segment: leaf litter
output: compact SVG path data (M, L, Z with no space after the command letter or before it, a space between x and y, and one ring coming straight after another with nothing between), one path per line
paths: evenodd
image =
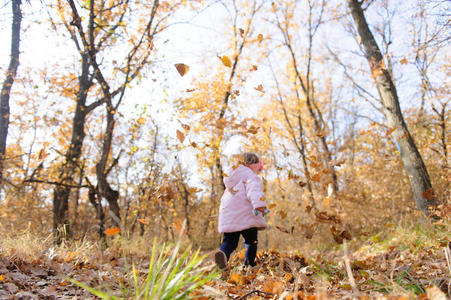
M357 294L352 290L349 275L346 271L343 251L339 249L331 250L320 255L315 252L304 255L299 252L282 252L271 248L258 252L256 260L257 266L248 268L242 266L244 251L240 251L232 255L228 268L221 276L191 293L191 297L198 300L213 299L355 299L429 299L433 300L446 299L450 296L451 280L444 248L448 248L451 241L447 238L438 242L437 245L423 246L390 245L383 249L376 251L369 246L362 248L348 255L353 279L358 289ZM113 294L121 297L121 287L127 284L128 276L132 263L136 268L136 273L145 276L149 266L148 259L144 257L135 257L125 258L108 250L101 254L79 255L69 251L63 254L55 254L51 250L32 258L21 258L0 252L0 299L95 299L92 294L66 280L70 278L82 282L89 286L108 291ZM215 268L214 263L207 259L203 267L211 270Z

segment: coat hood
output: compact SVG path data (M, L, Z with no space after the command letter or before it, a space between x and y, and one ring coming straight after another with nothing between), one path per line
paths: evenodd
M224 175L224 181L225 187L229 189L229 190L236 186L240 181L249 176L254 174L251 169L241 164L236 167L228 168Z

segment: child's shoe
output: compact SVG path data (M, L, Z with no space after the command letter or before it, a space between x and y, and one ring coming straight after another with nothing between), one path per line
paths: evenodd
M215 254L215 262L218 267L222 270L227 268L227 258L224 252L220 250L218 250Z

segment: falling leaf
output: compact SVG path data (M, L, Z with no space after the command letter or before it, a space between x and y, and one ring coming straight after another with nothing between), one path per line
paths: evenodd
M401 140L407 138L409 134L407 131L404 135L399 138L399 140Z
M137 124L141 125L145 124L146 120L145 118L141 117L137 119L136 122Z
M177 70L182 77L189 71L189 66L185 64L181 63L177 63L179 64L175 64L175 66Z
M262 84L259 84L258 86L254 88L256 90L260 92L264 93L263 87Z
M239 32L241 36L243 36L245 32L244 29L240 28L239 27Z
M436 198L434 194L434 192L432 188L429 188L429 189L423 192L422 195L425 198L429 200L432 200Z
M283 219L285 219L287 217L287 213L284 211L280 210L279 213L280 217Z
M340 218L334 215L328 215L327 212L323 211L322 211L315 213L315 215L316 219L320 222L327 223L332 223L341 224L341 222Z
M258 200L262 201L265 201L264 197L262 197Z
M390 129L386 132L385 137L386 135L386 137L393 133L397 128L398 127L395 127Z
M195 91L195 89L187 89L186 92L190 93L191 92Z
M182 122L181 126L187 131L191 130L190 129L190 126L186 124L183 124Z
M315 173L317 174L314 174L311 178L312 181L316 182L320 182L320 178L321 174L319 173Z
M336 226L331 226L330 229L331 232L335 241L339 244L342 244L344 239L351 240L352 238L352 237L348 231L344 230L340 230L336 228L334 227Z
M138 222L144 225L148 225L149 223L144 219L137 219Z
M197 148L197 144L195 142L191 142L190 145L195 148Z
M408 64L408 62L406 58L404 58L400 60L400 63L403 64Z
M273 203L269 205L269 209L272 209L276 207L277 205L274 203Z
M121 232L120 228L118 227L111 227L113 228L109 228L104 231L105 235L109 236L117 234Z
M291 227L291 229L282 228L282 227L276 225L275 227L282 232L290 234L292 234L294 230L294 226Z
M175 221L173 223L173 228L179 233L181 233L182 229L182 226L179 222Z
M185 137L185 136L181 131L177 130L176 133L177 137L181 144L182 142L183 144Z
M298 183L300 187L303 187L307 185L307 183L302 181L299 181Z
M232 67L232 63L229 57L227 56L221 56L223 57L218 56L219 60L220 59L224 66L228 67Z
M258 34L257 39L260 44L263 40L263 35L262 34Z
M258 129L260 128L253 126L252 126L246 131L249 133L254 134L258 133Z
M252 65L252 66L249 70L250 72L257 71L258 67L257 65Z

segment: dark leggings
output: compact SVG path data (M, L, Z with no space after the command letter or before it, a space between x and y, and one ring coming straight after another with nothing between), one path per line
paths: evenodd
M241 235L243 236L246 250L245 254L244 263L246 265L255 266L255 259L257 251L257 246L258 242L257 237L258 232L257 228L252 228L236 232L224 233L222 243L219 249L226 254L227 260L229 260L231 253L237 248L240 236Z

